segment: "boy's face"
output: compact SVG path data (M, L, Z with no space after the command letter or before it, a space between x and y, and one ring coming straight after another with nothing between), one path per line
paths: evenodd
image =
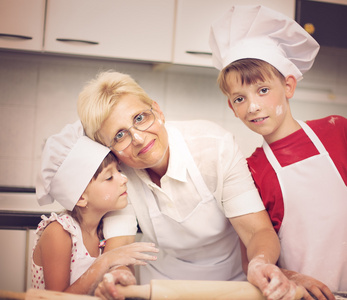
M240 77L236 71L232 71L228 74L227 81L229 89L228 91L230 96L228 100L229 107L234 111L235 116L239 118L243 123L253 131L264 136L265 140L270 143L287 136L288 126L292 119L288 99L293 96L296 84L296 80L294 76L288 76L284 82L275 76L268 78L263 82L258 82L254 84L242 84Z
M121 209L127 206L127 177L121 173L116 162L112 162L100 172L96 179L91 180L83 194L84 199L88 201L88 207L92 207L92 209L98 211L102 214L111 211Z

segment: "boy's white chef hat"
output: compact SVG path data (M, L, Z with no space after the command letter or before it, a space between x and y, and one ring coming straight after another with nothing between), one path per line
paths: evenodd
M60 133L50 136L46 142L42 154L40 167L36 185L36 196L40 205L50 204L55 200L68 210L72 210L76 204L103 160L110 151L110 149L92 140L85 135L82 125L80 121L76 121L75 123L66 125Z
M215 67L220 70L237 60L247 58L255 58L268 62L281 72L284 76L293 75L299 80L302 79L302 75L310 69L319 50L319 45L297 22L281 13L260 5L247 5L243 6L234 6L221 18L212 24L211 29L209 43L213 54L212 58Z

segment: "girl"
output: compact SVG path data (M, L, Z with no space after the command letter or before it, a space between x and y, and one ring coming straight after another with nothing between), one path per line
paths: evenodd
M60 133L49 138L46 143L42 156L42 160L36 190L40 205L50 203L56 200L68 210L60 215L53 213L49 218L42 216L42 220L37 229L32 258L32 287L79 294L92 294L104 273L121 265L145 265L145 260L155 260L156 256L140 253L144 251L158 252L153 243L134 243L128 246L119 248L101 255L104 244L102 230L102 218L107 212L122 209L127 206L127 177L119 171L117 161L114 155L106 148L84 136L79 121L71 125L67 125ZM125 277L129 276L133 278L130 274L125 273Z

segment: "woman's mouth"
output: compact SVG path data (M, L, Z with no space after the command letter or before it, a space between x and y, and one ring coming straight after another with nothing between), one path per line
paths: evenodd
M150 141L145 147L140 150L139 154L142 154L148 152L153 146L155 142L154 138L153 140Z

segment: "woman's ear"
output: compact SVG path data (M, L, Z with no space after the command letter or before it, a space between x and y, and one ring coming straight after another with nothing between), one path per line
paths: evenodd
M165 123L165 117L158 104L156 101L153 101L152 103L152 107L154 110L155 111L159 114L159 118L158 119L163 123Z
M287 99L293 98L295 90L296 89L297 81L294 75L288 75L285 79L285 94Z
M87 207L88 201L84 194L82 194L82 195L76 204L76 206L81 207L85 207L83 208Z

